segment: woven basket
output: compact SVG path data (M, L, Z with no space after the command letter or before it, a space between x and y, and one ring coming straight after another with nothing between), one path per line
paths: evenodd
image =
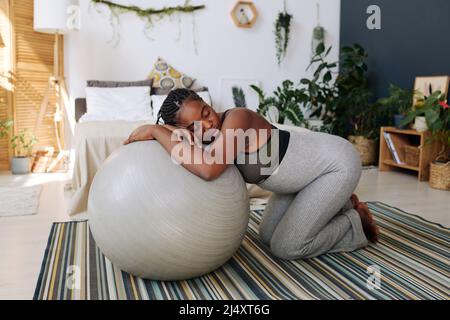
M348 139L355 147L358 151L360 153L362 165L364 166L371 165L376 163L376 147L375 140L369 139L365 137L361 136L349 136Z
M430 167L430 175L429 184L431 188L442 190L450 190L450 161L446 163L431 162Z
M419 165L420 152L420 148L416 146L406 145L404 146L405 156L405 160L406 164L414 167L418 167Z

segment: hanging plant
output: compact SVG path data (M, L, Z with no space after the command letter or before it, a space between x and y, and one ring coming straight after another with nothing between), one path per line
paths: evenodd
M325 30L320 24L320 8L318 2L317 5L317 26L313 29L312 42L311 48L312 54L313 55L314 55L319 44L324 44L325 40Z
M131 5L123 5L112 1L104 0L91 0L94 4L98 4L105 5L110 9L111 13L111 25L113 26L114 32L113 39L117 39L115 41L114 47L117 46L120 40L120 37L116 30L116 27L119 23L119 16L120 14L132 12L145 21L146 21L146 29L150 29L153 25L153 19L157 18L159 20L165 17L170 17L174 14L187 13L194 13L194 12L205 8L205 5L190 5L188 0L185 1L184 5L174 6L168 7L164 7L160 9L148 8L144 9L137 6ZM196 45L195 40L193 36L194 46Z
M280 65L286 54L289 40L291 23L293 16L286 11L286 0L284 3L284 11L279 13L277 19L275 23L275 30L274 32L275 36L276 58L277 56L278 65Z
M106 0L90 0L97 4L103 4L107 6L112 10L118 10L122 13L129 12L133 12L140 17L145 18L150 18L150 20L152 16L157 16L161 17L168 16L172 14L177 12L190 13L205 8L205 5L189 5L187 0L184 5L169 7L164 7L160 9L154 9L152 8L144 9L137 6L129 5L124 5L116 3Z

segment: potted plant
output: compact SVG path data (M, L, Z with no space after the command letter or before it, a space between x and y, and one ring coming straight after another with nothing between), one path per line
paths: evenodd
M31 164L30 158L31 152L33 146L37 141L36 137L32 134L28 134L27 130L22 130L17 134L12 136L10 140L14 155L11 162L11 170L13 174L26 174L30 172Z
M327 131L323 126L323 113L326 105L331 104L337 96L337 91L333 79L333 75L337 73L337 62L329 62L326 60L332 48L331 45L327 50L323 42L317 45L307 70L314 66L315 66L312 79L304 78L301 79L299 84L303 86L303 91L306 95L304 106L311 111L307 123L307 127L313 130L322 131Z
M282 124L288 119L292 122L293 125L299 126L305 123L305 119L300 107L305 101L307 97L303 90L296 88L291 80L285 80L274 92L274 97L267 97L260 87L253 85L250 86L259 96L259 104L257 112L264 116L269 118L269 120ZM271 108L275 108L277 112L276 119L273 119L271 115Z
M334 85L335 94L327 102L324 106L324 124L328 129L329 132L346 138L355 145L361 155L363 165L369 165L376 162L376 139L378 138L380 122L384 114L378 103L371 103L372 94L368 87L366 75L368 68L366 62L368 56L364 49L358 44L341 48L341 54L339 64L339 72Z
M406 90L392 84L391 84L389 88L389 97L379 99L378 101L381 106L386 107L387 112L392 119L394 126L401 129L405 128L405 126L400 125L404 119L413 106L413 99L416 94L417 96L417 91L413 90Z
M443 190L450 190L450 107L446 101L446 96L439 91L436 91L424 100L423 105L419 108L412 109L402 123L407 124L421 116L425 118L427 126L432 133L431 140L438 142L441 148L436 158L430 165L430 178L429 183L431 187Z

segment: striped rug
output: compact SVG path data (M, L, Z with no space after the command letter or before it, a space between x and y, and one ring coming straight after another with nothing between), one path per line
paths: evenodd
M34 299L449 299L450 253L450 233L448 229L379 202L371 202L370 206L381 228L381 238L380 243L355 252L329 254L303 261L282 261L274 257L258 239L258 226L263 210L252 210L247 234L238 252L224 266L212 273L192 280L169 282L154 281L138 278L118 269L99 251L91 235L87 221L77 222L55 223L52 228L35 292Z

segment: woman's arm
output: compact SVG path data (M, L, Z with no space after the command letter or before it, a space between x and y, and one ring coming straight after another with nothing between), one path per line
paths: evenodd
M227 137L226 130L232 130L241 129L245 131L249 128L251 120L250 115L246 110L236 110L229 114L226 120L222 125L220 133L216 139L209 147L210 152L199 146L185 142L171 141L172 131L165 127L160 125L155 125L151 127L151 136L158 141L175 160L192 173L207 181L215 179L226 169L228 165L227 161L234 160L239 152L244 151L245 145L238 143L237 136L233 134L231 137ZM218 160L211 163L206 163L204 158L210 158ZM202 162L195 161L201 156Z

